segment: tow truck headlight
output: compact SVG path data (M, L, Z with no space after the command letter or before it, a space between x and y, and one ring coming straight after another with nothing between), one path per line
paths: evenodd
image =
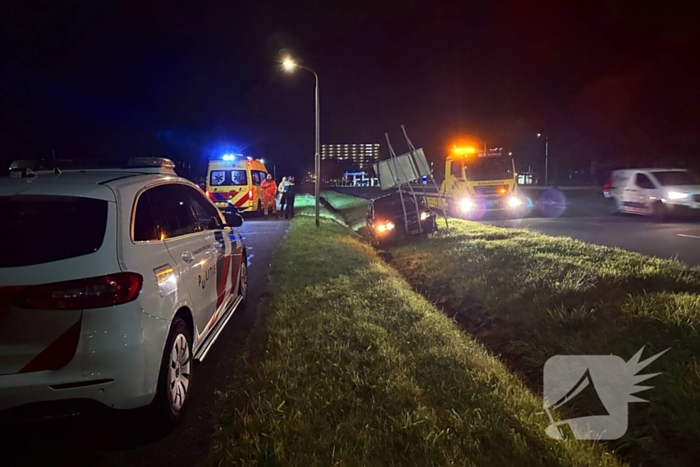
M476 206L474 202L470 199L469 198L465 198L460 201L460 208L462 212L469 212L473 210Z
M522 204L522 200L519 198L514 196L510 198L509 197L508 204L510 208L516 208Z
M668 191L668 199L671 200L679 200L686 199L690 196L688 193L684 193L672 191Z
M420 216L420 220L422 221L428 219L430 217L430 213L428 212L422 212Z

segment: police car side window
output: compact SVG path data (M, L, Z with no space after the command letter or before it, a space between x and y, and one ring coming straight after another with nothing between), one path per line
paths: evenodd
M196 230L200 231L217 229L221 228L222 221L221 220L218 209L213 206L205 199L203 195L192 188L183 186L188 195L191 207L197 223Z
M155 187L148 191L152 206L154 211L159 232L162 238L173 238L193 233L197 231L197 223L195 217L192 212L191 204L186 191L181 188L188 188L178 184L169 184Z
M134 217L133 228L133 241L141 241L158 240L159 236L157 232L157 229L154 212L151 206L150 199L148 192L144 192L139 198L138 200Z

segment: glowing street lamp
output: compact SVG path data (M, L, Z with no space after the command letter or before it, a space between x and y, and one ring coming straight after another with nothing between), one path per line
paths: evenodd
M319 79L317 73L310 69L298 64L288 56L282 62L283 69L288 72L291 72L298 68L305 70L313 74L315 78L315 225L319 227L320 207L320 149L320 118L319 95Z
M283 60L282 64L285 71L291 72L297 65L292 59L288 58L284 60Z

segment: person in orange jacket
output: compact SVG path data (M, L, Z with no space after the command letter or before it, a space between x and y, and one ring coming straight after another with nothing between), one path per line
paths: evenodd
M276 207L276 203L277 185L271 174L268 174L266 179L261 183L261 187L263 196L264 216L268 216L269 208L271 205L272 209L272 214L276 215L277 210Z

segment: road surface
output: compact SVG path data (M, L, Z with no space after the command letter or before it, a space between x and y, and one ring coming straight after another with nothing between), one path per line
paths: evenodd
M501 220L481 221L487 224L500 226L525 228L550 235L571 237L591 243L621 248L661 258L676 258L690 266L700 266L700 223L691 221L667 223L655 223L649 218L638 216L608 216L545 218L528 218L520 220Z
M153 439L138 429L138 417L132 413L112 415L105 418L91 417L29 427L8 434L0 432L0 465L134 466L168 465L173 467L197 465L208 453L214 427L212 414L215 408L216 392L224 390L239 371L237 359L256 320L258 302L268 283L267 274L273 250L282 238L289 224L281 220L246 221L240 230L249 252L249 286L248 305L236 312L203 362L195 367L190 405L183 423L174 431L162 439Z

